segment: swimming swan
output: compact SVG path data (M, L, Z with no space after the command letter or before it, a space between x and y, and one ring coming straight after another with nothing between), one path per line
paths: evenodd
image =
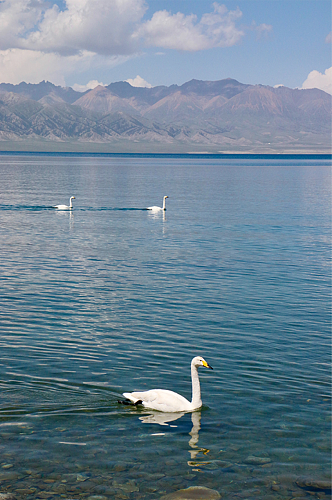
M127 404L143 405L145 407L164 412L172 412L191 411L200 408L202 404L199 378L198 373L198 367L201 366L212 369L212 367L200 356L192 358L191 367L192 389L192 401L190 402L182 396L170 390L159 389L155 389L142 392L124 393L122 394L129 400ZM126 404L126 401L122 403Z
M147 210L158 211L166 210L166 198L168 198L168 196L164 196L163 199L163 206L162 208L157 206L155 206L147 207Z
M76 198L73 196L71 196L69 201L69 203L70 201L69 206L65 205L58 205L53 208L56 208L58 210L72 210L73 206L72 205L72 200Z

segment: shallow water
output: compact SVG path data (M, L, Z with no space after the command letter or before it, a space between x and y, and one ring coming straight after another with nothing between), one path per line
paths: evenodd
M330 480L330 293L331 179L330 160L315 157L263 159L173 157L20 155L0 155L1 306L0 369L0 493L13 492L18 499L61 498L155 499L184 487L205 486L219 491L225 499L252 499L330 498L325 482ZM194 414L167 415L117 404L122 392L156 387L172 389L191 398L190 360L199 353L214 367L214 371L200 369L203 408ZM144 207L161 204L163 195L169 195L166 213L150 214ZM68 202L71 195L75 196L73 213L55 211L52 206Z

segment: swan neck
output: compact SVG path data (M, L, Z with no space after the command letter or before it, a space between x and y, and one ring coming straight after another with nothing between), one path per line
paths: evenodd
M166 210L166 200L164 197L163 202L163 210Z
M193 363L191 366L192 387L192 404L194 408L198 408L202 405L201 396L200 383L198 373L198 368Z

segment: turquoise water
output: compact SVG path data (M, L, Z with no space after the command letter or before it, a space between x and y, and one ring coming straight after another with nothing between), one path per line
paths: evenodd
M320 157L254 158L162 156L6 155L0 155L1 306L0 371L0 493L13 493L17 499L156 499L183 488L202 485L219 491L225 499L276 500L296 498L329 498L330 464L330 407L331 161ZM122 392L160 387L174 390L191 399L190 360L200 354L213 366L213 371L200 369L203 409L192 414L167 415L117 404ZM151 214L143 208L161 204L163 195L169 195L166 213ZM68 201L74 195L74 212L57 212L51 207Z

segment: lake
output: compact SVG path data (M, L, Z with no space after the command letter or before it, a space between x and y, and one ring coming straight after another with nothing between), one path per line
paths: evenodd
M219 492L223 499L272 500L330 498L331 442L330 382L331 284L331 160L325 156L258 157L191 155L111 155L1 154L0 159L1 300L0 375L0 493L12 493L18 499L158 499L182 489L200 485ZM167 414L119 404L123 392L156 388L172 389L191 400L190 361L195 355L202 355L214 370L199 369L203 406L197 412ZM163 196L168 195L166 212L153 213L144 209L151 205L161 205ZM75 196L73 212L54 210L55 205L69 202L69 196Z

